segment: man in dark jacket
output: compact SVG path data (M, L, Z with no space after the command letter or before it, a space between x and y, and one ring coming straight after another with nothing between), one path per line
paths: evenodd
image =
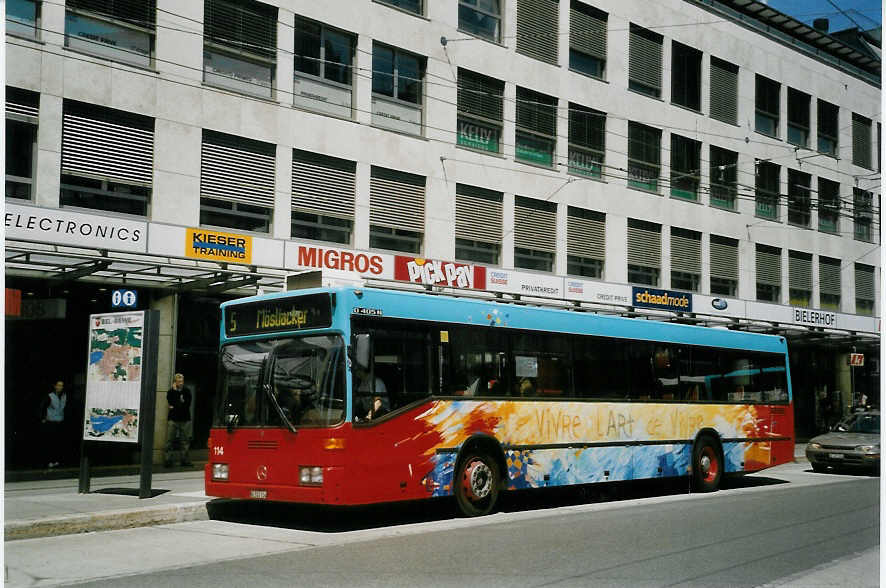
M189 458L189 450L192 434L190 407L192 397L189 389L184 386L184 378L181 373L174 374L173 385L167 392L167 398L169 409L168 415L167 438L165 450L165 467L172 467L176 445L181 453L181 466L191 466L192 464Z

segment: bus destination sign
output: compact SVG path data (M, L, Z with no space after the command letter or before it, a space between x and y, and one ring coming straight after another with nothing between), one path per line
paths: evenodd
M297 330L331 327L332 314L330 294L313 294L289 298L280 298L226 307L224 313L225 332L228 337Z

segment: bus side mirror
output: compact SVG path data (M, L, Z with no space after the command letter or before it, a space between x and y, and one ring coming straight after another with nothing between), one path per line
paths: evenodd
M351 359L354 366L368 371L370 368L370 334L366 333L362 333L354 336L354 343L352 346L352 355Z

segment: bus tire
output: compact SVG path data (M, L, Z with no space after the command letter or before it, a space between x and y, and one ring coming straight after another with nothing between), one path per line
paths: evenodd
M482 516L490 513L494 508L498 497L500 482L500 475L499 468L494 458L484 452L469 451L459 460L454 479L454 491L460 512L467 517Z
M692 457L692 485L694 490L698 492L712 492L718 490L723 474L724 463L719 443L708 434L699 438L694 447Z

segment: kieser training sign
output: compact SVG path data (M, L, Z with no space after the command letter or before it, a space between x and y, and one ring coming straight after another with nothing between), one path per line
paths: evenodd
M90 315L88 362L86 382L85 419L83 436L84 440L94 440L138 443L138 435L143 351L144 311Z
M687 293L672 291L639 287L632 287L632 298L633 306L637 307L664 310L675 312L691 312L692 308L692 295Z
M217 261L224 261L247 264L252 263L252 236L218 232L195 228L187 228L186 232L185 255L190 258Z

